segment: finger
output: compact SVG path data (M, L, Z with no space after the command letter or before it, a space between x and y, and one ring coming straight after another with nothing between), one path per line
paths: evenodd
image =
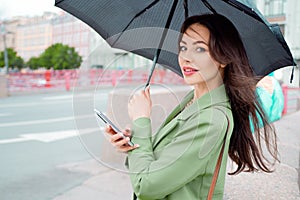
M148 85L145 89L145 91L149 93L150 89L150 85Z
M145 90L147 89L142 89L144 90L141 90L140 94L142 97L146 97L146 93Z
M131 131L131 124L126 124L125 129L125 131Z
M145 94L148 99L150 99L150 85L148 85L145 90Z
M115 147L119 149L123 147L121 146L126 146L130 140L130 138L128 137L124 137L126 138L122 138L122 139L115 142L114 145Z
M131 131L129 127L125 128L125 130L123 132L124 135L128 137L132 136L131 135Z
M139 147L139 146L140 145L136 144L133 146L124 146L117 150L120 152L126 153Z
M115 146L117 142L123 140L123 135L120 133L116 133L118 134L111 135L110 140L111 143Z
M105 132L106 132L112 135L116 134L116 132L112 129L113 128L109 125L108 124L105 130Z

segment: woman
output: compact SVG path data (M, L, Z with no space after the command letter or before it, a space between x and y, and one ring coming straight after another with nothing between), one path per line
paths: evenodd
M133 123L132 131L124 131L131 139L136 144L133 148L125 144L129 138L122 139L120 134L115 134L109 126L106 130L111 136L111 142L119 151L128 152L128 167L134 191L139 199L179 199L206 199L208 194L216 164L223 144L225 148L218 178L215 188L213 199L223 199L227 154L237 165L237 170L230 174L236 174L245 170L250 171L261 170L267 172L272 172L268 167L268 162L261 153L260 140L264 138L269 151L275 159L277 154L275 133L267 123L261 108L256 99L255 92L256 81L249 64L247 56L239 35L233 24L226 18L220 15L203 15L188 18L184 23L181 30L182 36L179 40L179 49L178 60L186 83L193 86L194 90L189 93L167 118L156 134L152 135L150 122L151 102L149 88L132 98L128 106L128 111ZM260 115L265 125L262 137L259 129L257 112ZM253 138L248 117L251 116L257 137Z

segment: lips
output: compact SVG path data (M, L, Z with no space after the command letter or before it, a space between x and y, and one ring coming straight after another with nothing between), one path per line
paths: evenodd
M195 73L199 71L199 70L196 69L188 66L184 66L186 67L183 67L183 72L185 76L189 76L194 74Z

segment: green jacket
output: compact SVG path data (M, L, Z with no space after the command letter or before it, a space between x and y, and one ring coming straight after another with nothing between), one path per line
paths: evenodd
M224 154L218 180L216 185L213 199L222 199L223 197L228 149L230 138L233 128L233 119L228 98L226 94L224 84L200 98L190 106L184 109L185 105L193 98L193 91L191 91L175 109L171 113L156 133L152 136L151 129L151 122L149 118L139 118L133 122L132 133L132 141L140 146L140 147L128 153L128 165L130 176L134 191L140 200L168 199L173 200L193 200L206 199L218 157L221 149L228 124L224 111L228 117L230 122L229 130L227 134Z

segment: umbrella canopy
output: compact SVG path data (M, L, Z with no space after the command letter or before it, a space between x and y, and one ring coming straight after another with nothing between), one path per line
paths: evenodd
M252 6L248 0L242 2L233 0L160 0L59 0L55 0L55 6L59 7L73 15L90 26L97 32L113 47L129 51L147 58L151 59L178 74L182 76L180 68L178 64L177 57L178 48L177 43L180 27L187 16L198 15L212 13L216 13L226 16L235 26L240 34L248 56L251 65L256 75L264 76L277 69L287 66L295 65L290 51L278 27L274 25L271 26L254 7L249 8L247 5Z

